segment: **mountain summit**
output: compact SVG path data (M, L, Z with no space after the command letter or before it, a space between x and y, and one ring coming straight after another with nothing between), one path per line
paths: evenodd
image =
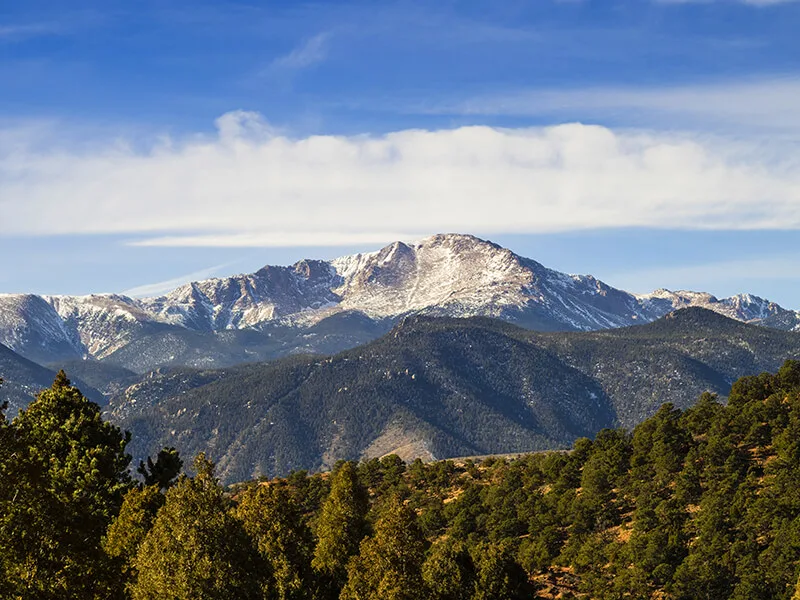
M776 304L748 294L720 300L706 293L662 290L639 296L612 287L589 275L566 275L475 236L459 234L438 234L414 243L396 242L374 252L342 257L331 261L303 260L287 267L266 266L255 273L188 283L165 295L152 298L133 298L121 295L60 296L0 295L0 341L24 356L43 363L80 357L106 358L120 352L134 342L157 335L170 360L188 344L188 336L212 334L229 346L240 342L235 336L219 337L226 332L246 331L281 332L282 345L274 353L319 350L307 331L342 315L359 315L359 319L338 319L336 328L344 337L325 346L326 352L352 345L355 339L346 329L356 323L362 329L357 340L384 332L395 320L409 314L464 317L483 316L500 318L533 329L548 331L605 329L652 321L678 307L701 306L742 321L773 326L782 329L800 329L800 313L784 309ZM161 355L140 368L163 364ZM364 320L383 325L372 329ZM304 343L286 339L301 336ZM251 360L267 356L256 353Z

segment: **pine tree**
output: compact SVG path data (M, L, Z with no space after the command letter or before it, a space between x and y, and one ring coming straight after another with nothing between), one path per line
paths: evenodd
M474 592L471 600L520 600L531 597L531 591L528 586L527 576L522 568L514 561L512 553L508 545L492 544L486 546L479 546L474 552L473 558L477 571Z
M60 371L51 388L41 392L33 402L14 419L7 433L13 436L14 452L3 464L3 484L0 494L0 553L10 587L21 597L52 598L80 598L113 595L114 582L110 564L101 546L102 537L121 504L123 496L131 484L127 468L131 458L124 452L129 436L102 419L100 408L81 394Z
M0 482L10 482L10 471L9 459L14 455L15 449L14 437L5 415L9 403L0 401ZM4 550L2 541L0 538L0 598L12 597L12 585L8 571L11 566L6 567L6 562L9 558ZM3 484L0 488L0 509L6 509L11 487ZM4 380L0 378L0 389ZM3 520L0 516L0 524Z
M195 460L194 467L197 474L194 478L183 477L167 492L164 506L159 510L152 527L140 545L133 567L138 571L138 577L132 587L132 599L137 600L243 600L259 598L262 594L254 547L242 526L230 513L230 505L213 473L214 465L201 454Z
M143 477L145 486L157 485L159 489L164 490L170 487L175 481L180 473L183 463L177 450L173 447L166 447L159 451L155 462L148 456L146 465L142 460L136 470Z
M475 569L466 546L463 542L447 538L443 538L432 545L422 566L422 576L431 600L460 600L470 596L474 587Z
M330 493L323 506L316 529L317 542L313 559L312 566L326 582L326 586L332 593L332 597L336 598L347 577L347 564L350 557L358 553L360 543L365 533L365 518L368 506L366 491L359 481L355 464L351 462L344 462L333 472Z
M396 494L387 500L375 525L375 534L361 543L359 555L353 557L348 566L348 580L340 595L341 600L417 600L424 586L421 573L421 568L424 557L424 540L416 522L416 516L413 510L406 506Z
M239 497L236 515L249 535L255 542L263 563L267 565L270 576L271 598L278 600L298 600L310 597L310 591L313 587L311 564L312 545L311 534L287 488L274 483L269 485L260 485L245 492Z
M128 588L136 579L136 570L133 565L140 545L151 528L157 512L164 503L164 497L156 485L152 485L140 488L136 487L130 490L124 498L119 514L111 524L102 545L106 552L117 564L117 570L121 575L121 587Z

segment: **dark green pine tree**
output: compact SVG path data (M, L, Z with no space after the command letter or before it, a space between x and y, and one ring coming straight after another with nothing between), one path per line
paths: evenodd
M156 485L142 487L135 487L128 492L124 498L119 514L111 524L103 541L103 546L110 558L116 562L116 570L121 576L120 585L127 591L136 579L136 571L134 564L140 545L151 528L158 510L163 506L165 498Z
M100 408L81 394L60 371L51 388L44 391L8 425L3 425L3 435L13 438L14 452L2 462L3 484L0 488L0 561L4 566L11 597L36 598L94 598L113 597L117 594L113 569L102 547L101 540L109 524L118 511L125 493L131 485L127 468L131 458L124 452L129 436L102 419Z
M246 491L239 496L236 515L249 535L254 540L262 561L270 575L267 593L268 597L278 600L299 600L311 598L311 591L314 587L311 565L313 544L310 531L305 523L287 487L273 483L268 485L259 485Z
M230 503L215 477L213 464L201 453L195 460L194 467L197 474L194 478L183 477L167 492L164 506L159 510L152 527L140 545L133 565L137 572L137 578L131 588L133 600L244 600L261 598L262 579L257 566L256 551L241 524L230 512Z
M316 529L317 542L312 563L313 568L318 572L320 579L325 582L324 587L330 591L332 598L338 598L339 592L347 579L347 564L351 556L358 553L359 545L365 534L366 523L365 518L368 508L368 500L366 491L359 481L355 464L351 462L344 462L332 474L331 490L322 508Z
M0 401L0 482L5 482L9 481L9 458L14 455L15 449L14 438L5 415L8 405L7 401ZM0 541L0 598L12 597L11 583L9 580L10 576L5 563L8 558L3 551L2 541ZM2 485L0 488L0 508L5 509L11 489L10 486ZM4 380L0 377L0 389Z
M143 476L145 486L151 486L156 485L159 489L164 490L170 487L175 481L179 475L183 466L183 461L180 457L179 452L173 447L164 447L158 454L155 463L150 456L147 459L147 463L141 460L136 472Z
M533 591L529 585L526 573L515 561L510 546L506 544L491 544L483 546L478 546L473 552L473 558L477 570L472 600L520 600L532 597Z
M460 600L470 597L474 587L475 573L475 568L465 543L451 538L442 538L431 546L422 567L422 574L426 587L427 592L431 600Z
M399 496L395 495L385 501L381 514L376 523L374 535L364 540L360 546L360 553L351 559L348 566L348 580L340 595L341 600L417 600L424 589L421 568L424 558L424 540L416 522L416 513L403 503Z

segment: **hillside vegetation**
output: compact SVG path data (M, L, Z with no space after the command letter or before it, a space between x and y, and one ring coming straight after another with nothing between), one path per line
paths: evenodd
M63 374L11 423L0 418L0 469L6 485L0 486L0 598L273 599L407 600L561 598L787 599L796 597L800 541L800 361L788 361L775 373L740 378L731 388L726 406L706 392L685 412L668 403L631 431L604 428L594 439L579 438L570 451L529 454L517 459L404 464L396 455L359 462L339 462L332 473L309 475L305 472L223 488L214 475L214 465L201 454L194 460L194 476L175 478L181 465L174 450L166 450L138 468L145 481L137 485L128 474L127 435L101 420L99 407L85 399Z

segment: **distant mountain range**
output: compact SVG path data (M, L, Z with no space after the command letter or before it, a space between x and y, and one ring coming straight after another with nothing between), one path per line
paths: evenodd
M748 293L720 300L706 293L659 291L640 296L610 287L592 276L562 274L492 243L468 235L450 234L434 236L413 244L397 242L375 252L344 257L330 261L304 260L289 267L267 266L254 273L190 283L158 298L133 298L116 294L83 296L0 295L0 342L24 357L41 364L59 366L71 360L90 358L142 373L164 366L221 367L307 352L332 353L375 339L405 316L416 314L450 317L491 316L539 331L590 331L650 322L679 307L700 306L741 321L788 330L800 330L800 314Z
M133 432L132 451L136 459L155 452L164 445L174 445L190 455L203 449L218 462L220 475L228 482L264 475L286 474L290 469L317 469L332 465L336 460L378 456L393 452L405 458L439 458L567 447L578 436L592 436L602 427L633 427L668 401L687 408L706 390L726 395L732 382L741 376L774 370L788 358L800 359L800 334L746 324L702 308L687 308L646 325L592 332L534 332L493 318L456 319L415 316L404 319L379 340L329 357L301 356L219 370L169 369L149 374L113 397L108 408L111 418Z
M686 407L705 389L724 395L737 377L775 369L787 358L800 358L800 314L749 294L720 299L704 293L661 290L640 296L610 287L592 276L566 275L476 237L451 234L434 236L413 244L397 242L378 251L326 261L303 260L290 267L265 267L253 274L189 283L159 298L132 298L120 295L64 296L0 295L0 377L6 378L0 397L10 401L12 414L52 381L56 369L63 368L88 397L104 404L111 419L134 433L131 449L136 460L172 444L189 456L203 449L219 462L220 474L228 481L330 466L337 460L397 453L406 458L433 458L566 447L578 436L591 436L603 427L634 426L667 400Z

